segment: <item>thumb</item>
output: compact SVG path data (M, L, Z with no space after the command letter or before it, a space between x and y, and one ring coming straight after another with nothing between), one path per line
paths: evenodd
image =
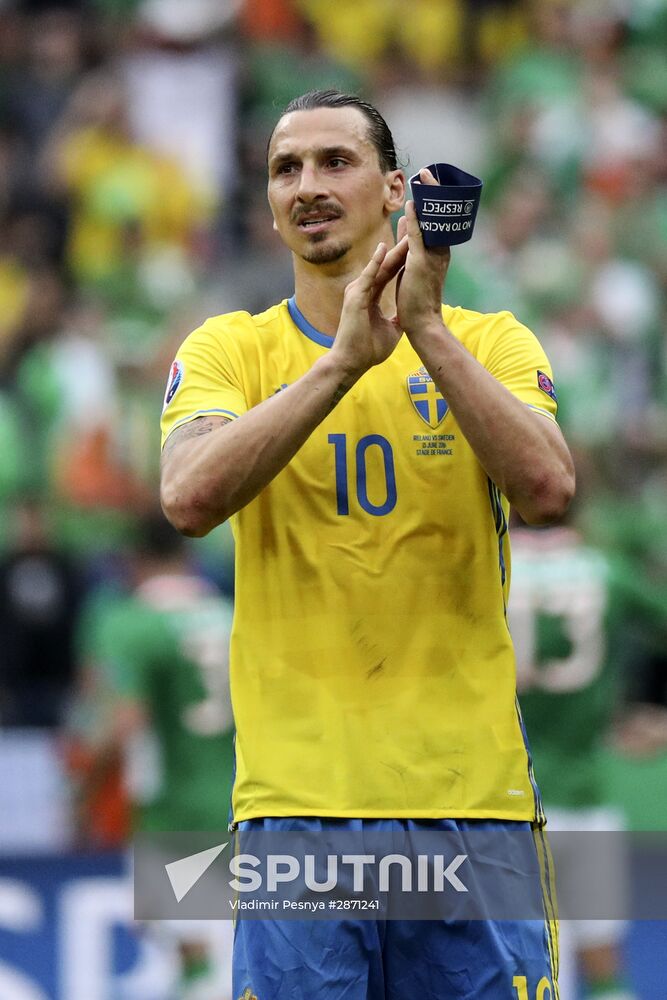
M419 178L421 183L429 185L438 185L438 181L431 171L426 167L420 169L419 174Z

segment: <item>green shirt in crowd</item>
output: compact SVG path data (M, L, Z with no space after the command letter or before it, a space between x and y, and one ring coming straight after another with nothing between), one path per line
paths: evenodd
M149 740L140 741L135 753L129 748L128 782L136 807L136 826L143 830L226 830L234 768L233 727L228 678L228 649L232 618L232 603L195 575L165 575L151 577L133 595L102 604L94 630L94 659L102 666L116 697L141 702L150 723Z

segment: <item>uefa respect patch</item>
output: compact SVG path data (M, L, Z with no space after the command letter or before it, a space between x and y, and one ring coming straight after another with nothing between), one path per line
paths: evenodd
M557 398L555 388L552 380L547 374L539 370L537 372L537 381L538 387L556 402L557 402Z
M438 247L458 245L471 239L480 201L483 183L480 179L451 164L435 163L427 168L436 180L436 184L421 183L419 172L410 178L414 206L425 247Z
M167 407L176 393L182 381L184 370L182 362L178 360L174 360L172 364L165 392L164 403L163 409Z

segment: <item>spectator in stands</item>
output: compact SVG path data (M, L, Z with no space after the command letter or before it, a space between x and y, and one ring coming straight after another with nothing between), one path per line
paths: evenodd
M74 630L81 594L81 577L70 557L53 542L46 512L39 499L27 497L16 508L13 542L0 562L0 628L3 638L0 648L1 721L4 725L53 727L61 724L71 694L74 677Z

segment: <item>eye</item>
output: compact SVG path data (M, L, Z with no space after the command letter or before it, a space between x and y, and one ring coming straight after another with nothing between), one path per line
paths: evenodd
M335 168L341 167L347 165L347 161L341 157L335 156L337 157L331 157L328 162L328 166Z
M276 175L284 175L292 173L296 168L296 164L289 162L284 162L277 167L275 171Z

